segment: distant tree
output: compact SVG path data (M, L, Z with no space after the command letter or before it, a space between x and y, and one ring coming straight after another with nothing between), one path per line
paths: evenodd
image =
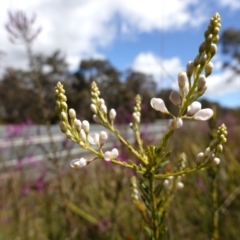
M92 120L92 114L89 110L90 102L90 87L92 82L94 81L98 83L101 93L102 98L104 98L109 108L116 107L119 103L118 96L119 90L121 87L120 77L120 73L106 60L92 59L82 60L79 65L79 68L73 73L72 84L73 89L75 93L74 94L75 98L73 104L73 105L80 117L85 119Z
M41 116L37 103L37 97L31 87L28 83L29 77L28 73L20 70L16 70L11 68L7 68L2 79L0 82L0 115L3 122L8 123L16 123L30 119L34 121L34 122L38 122Z
M74 88L76 98L73 105L80 117L92 120L92 114L89 110L90 100L90 93L89 91L92 81L96 81L100 89L102 98L104 98L109 109L114 108L118 113L118 118L115 120L121 123L125 123L131 121L131 112L133 111L134 99L137 94L141 95L143 104L142 105L142 120L145 121L155 119L155 113L151 114L149 112L150 104L149 106L150 99L156 94L156 84L153 80L153 78L144 74L135 72L131 70L127 70L126 72L119 72L108 60L90 59L81 61L77 70L73 75L72 84L73 90Z
M226 60L225 61L223 65L224 68L230 68L236 73L234 74L240 75L240 29L236 29L230 28L224 31L220 39L220 43L222 47L222 53L230 57Z
M157 85L152 76L130 70L128 70L125 75L124 85L123 92L121 95L123 99L124 107L127 111L131 113L133 108L134 100L135 96L138 94L141 96L142 100L142 111L141 115L142 119L142 122L147 122L151 121L156 118L155 117L156 112L154 111L150 111L151 109L150 102L151 98L155 97L157 92Z
M36 123L42 123L42 119L41 110L38 103L39 100L37 95L37 91L35 83L32 79L33 75L38 77L41 84L42 92L45 102L45 107L48 113L49 122L55 122L57 119L54 110L55 109L54 90L55 86L58 81L66 81L65 85L69 90L68 84L66 80L68 76L68 69L64 58L58 50L49 56L38 55L34 56L34 60L36 68L35 72L28 70L19 70L11 68L7 68L0 82L0 115L4 122L18 122L30 119Z

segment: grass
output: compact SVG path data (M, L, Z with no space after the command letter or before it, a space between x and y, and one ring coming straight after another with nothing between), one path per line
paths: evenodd
M143 233L143 224L139 213L132 202L131 198L130 179L132 172L104 162L95 162L80 170L70 169L69 164L69 159L65 159L62 164L52 165L45 162L37 166L32 165L27 167L6 169L1 175L0 188L0 207L1 211L0 220L0 239L34 239L41 240L82 239L100 240L112 239L117 240L127 239L131 240L146 239ZM211 198L211 172L207 171L189 175L183 178L184 188L176 192L168 213L168 219L169 239L210 239L213 209ZM236 124L235 126L231 125L229 129L228 145L221 157L221 163L216 175L217 183L220 239L238 240L240 221L239 215L240 203L240 166L238 140L240 133L240 127ZM187 164L191 165L195 164L195 158L198 152L205 149L209 140L203 135L208 131L207 124L199 125L192 124L177 131L169 147L174 148L169 161L172 162L181 152L185 152L187 156ZM192 131L196 133L193 140ZM172 168L170 163L166 168Z

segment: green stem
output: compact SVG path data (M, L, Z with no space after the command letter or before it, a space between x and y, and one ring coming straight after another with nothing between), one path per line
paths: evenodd
M153 235L155 240L159 239L159 231L158 227L157 212L156 205L157 205L156 201L156 197L154 191L155 187L154 186L154 181L153 183L154 179L153 180L152 176L149 176L149 186L151 201L152 215L151 222L152 220L151 225L152 225L151 227L153 231Z
M216 176L217 174L216 170L212 170L214 171L211 175L211 191L212 209L212 240L219 240L219 219L218 202L218 184Z
M130 143L123 138L118 131L107 122L107 128L114 133L114 134L119 140L119 141L127 147L140 161L144 163L144 165L147 165L147 161L143 158L141 154L137 153L139 152L137 151L132 147Z

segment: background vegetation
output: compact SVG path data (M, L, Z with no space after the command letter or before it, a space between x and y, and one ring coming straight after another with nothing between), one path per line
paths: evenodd
M79 171L69 168L69 161L72 157L71 151L72 145L65 139L61 145L63 149L69 151L67 156L46 158L46 161L39 162L31 161L31 155L26 166L20 161L30 146L26 143L22 148L20 152L16 152L19 161L12 167L0 167L0 239L26 240L31 239L45 240L76 239L104 239L127 239L131 240L145 239L141 218L131 199L130 178L133 173L112 165L99 162L94 163ZM149 76L129 70L120 73L108 60L89 59L81 61L78 69L70 73L64 57L58 50L48 56L32 53L30 60L35 65L27 70L7 68L0 80L0 122L7 126L5 140L10 142L19 136L28 139L28 127L32 124L45 124L49 130L48 122L55 124L58 120L55 114L54 87L58 81L63 82L68 98L69 105L75 109L80 119L87 119L92 122L92 115L89 108L90 98L90 85L93 80L97 82L108 107L117 109L118 114L117 120L118 124L130 122L133 100L136 94L140 94L143 99L143 122L150 123L157 118L165 118L154 111L150 111L149 102L152 97L160 97L164 99L169 111L174 112L173 106L168 102L169 90L158 89L155 81ZM240 198L240 153L239 144L240 130L239 123L240 109L226 109L214 103L219 116L219 124L223 122L227 125L229 134L228 143L221 158L221 163L216 175L217 181L218 203L217 210L212 207L212 190L213 172L209 171L191 175L184 179L185 188L178 191L168 213L168 219L169 239L210 239L213 210L219 214L220 226L220 239L235 240L239 238L240 216L239 218ZM206 123L202 124L185 124L185 127L177 131L170 146L173 150L171 157L171 161L183 151L188 156L186 164L194 164L196 154L207 147L210 140L210 130ZM239 51L240 41L240 31L230 29L223 33L222 42L223 50L231 59L235 59L235 66L231 61L226 63L223 67L231 67L239 74L240 55ZM144 141L151 142L152 138L145 129L142 134ZM1 161L5 164L4 153L5 149L1 147L0 152ZM43 106L39 105L39 88L44 101ZM127 151L123 148L121 152L123 161L127 156ZM205 107L214 104L205 100L201 100ZM43 117L42 106L45 110L47 118ZM33 77L37 76L38 81L33 81ZM169 164L167 168L172 169Z

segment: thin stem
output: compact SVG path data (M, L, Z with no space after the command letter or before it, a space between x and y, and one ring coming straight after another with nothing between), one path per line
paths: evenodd
M144 163L144 165L147 165L147 161L144 159L142 155L138 153L139 152L135 150L131 145L132 144L127 143L129 142L125 140L120 134L117 130L108 123L107 124L107 128L114 133L114 135L118 138L120 142L126 146L138 159Z

